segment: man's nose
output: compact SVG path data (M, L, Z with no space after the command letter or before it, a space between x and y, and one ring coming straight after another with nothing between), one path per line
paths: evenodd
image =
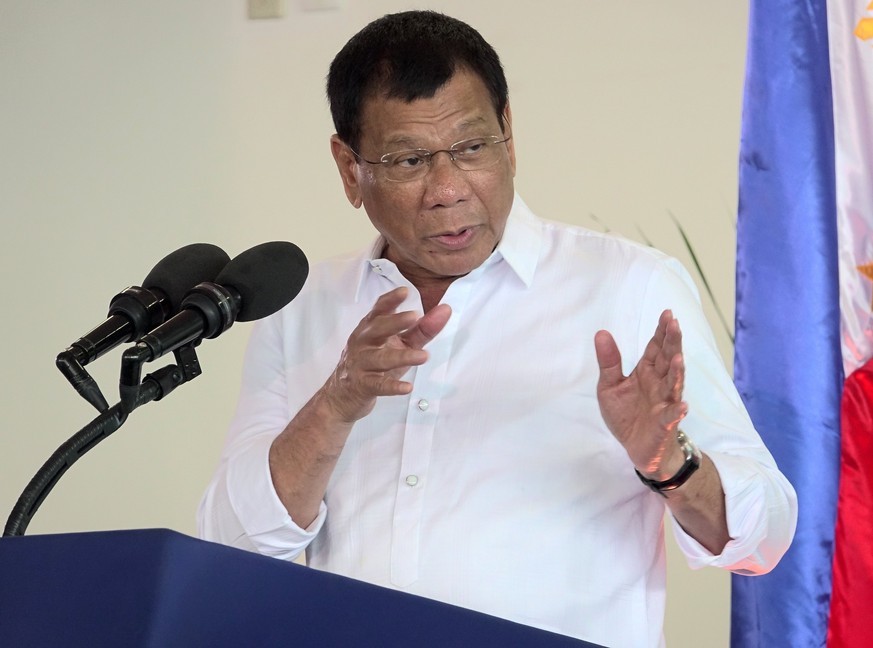
M427 185L427 197L435 204L451 204L463 199L468 186L465 171L461 169L454 163L451 152L447 150L433 152L429 161L429 168L425 178Z

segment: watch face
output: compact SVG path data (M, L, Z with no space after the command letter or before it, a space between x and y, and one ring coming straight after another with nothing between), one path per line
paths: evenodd
M678 488L684 484L699 467L700 463L700 452L691 440L685 435L683 431L677 430L677 440L682 448L685 459L683 465L672 478L662 481L658 481L647 479L637 471L637 474L643 483L656 492L665 496L665 492Z
M700 454L699 450L692 440L685 435L684 431L678 430L677 439L682 449L687 463L692 457L699 457Z

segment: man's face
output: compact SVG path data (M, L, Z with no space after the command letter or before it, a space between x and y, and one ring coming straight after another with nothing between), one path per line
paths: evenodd
M495 145L502 149L498 164L483 170L467 171L455 166L447 153L437 153L423 178L407 182L393 182L385 179L380 166L357 162L349 149L334 136L332 147L350 202L357 207L363 205L371 221L387 242L386 255L414 285L465 275L485 261L501 238L512 203L515 162L513 141ZM374 97L364 103L362 115L362 136L358 152L364 158L377 161L383 154L401 150L422 148L434 151L448 148L454 143L471 138L503 134L488 92L478 75L461 69L431 99L422 99L409 103L396 98ZM511 121L508 108L505 122Z

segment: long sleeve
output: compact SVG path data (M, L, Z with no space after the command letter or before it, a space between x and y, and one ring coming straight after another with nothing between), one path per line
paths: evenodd
M284 357L281 334L282 316L276 316L255 325L246 353L241 392L235 417L231 424L220 465L201 502L198 514L199 534L205 539L283 559L295 559L317 534L324 522L326 510L323 502L317 519L305 530L295 524L280 501L273 486L268 463L269 448L274 438L288 424L289 416L284 373Z
M797 501L794 489L778 469L773 458L760 439L722 362L707 322L700 307L698 294L691 279L678 262L669 258L651 275L643 304L639 344L649 335L650 322L665 308L671 308L679 319L683 332L683 349L687 367L685 396L691 410L682 426L714 463L719 474L725 495L726 513L730 540L719 556L713 555L687 534L673 518L672 525L677 542L692 569L711 566L749 575L766 573L775 566L790 544L796 527Z

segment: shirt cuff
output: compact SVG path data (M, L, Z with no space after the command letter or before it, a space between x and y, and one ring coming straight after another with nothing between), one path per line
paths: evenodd
M291 518L275 491L269 467L269 452L273 439L270 435L252 438L246 446L233 454L227 463L227 489L231 506L246 535L259 553L285 560L294 560L318 534L326 518L327 508L322 500L316 519L305 529L298 526Z
M685 555L689 566L694 569L710 566L728 569L736 573L750 575L766 572L770 567L768 557L761 555L761 548L765 543L768 531L767 516L768 503L765 484L767 477L761 474L761 467L752 458L715 453L707 453L718 471L724 491L727 523L730 540L719 555L714 555L688 534L674 518L670 516L677 544Z

